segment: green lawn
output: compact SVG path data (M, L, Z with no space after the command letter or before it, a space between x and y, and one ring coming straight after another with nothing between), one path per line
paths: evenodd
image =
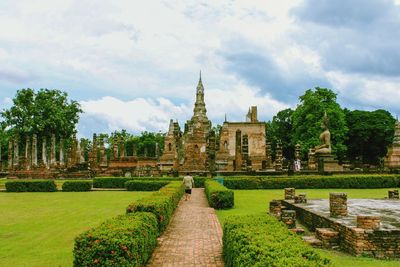
M103 221L114 216L125 213L125 207L132 201L152 193L150 192L100 191L95 192L65 192L43 193L0 193L0 266L71 266L73 259L72 251L75 237L85 230L97 225Z
M277 190L235 190L235 208L228 210L218 210L217 213L219 219L222 225L226 217L231 215L248 214L254 214L262 212L266 213L269 209L269 202L273 199L283 199L284 189L279 189ZM400 261L387 261L368 258L357 257L353 257L347 254L329 250L320 250L323 254L332 259L333 264L338 267L347 266L355 267L358 266L386 266L400 266ZM296 194L303 192L307 193L307 198L329 198L329 192L347 192L349 198L383 198L387 196L387 189L301 189L296 190Z

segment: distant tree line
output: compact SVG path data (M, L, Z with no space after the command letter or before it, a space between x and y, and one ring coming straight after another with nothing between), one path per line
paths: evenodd
M329 120L329 129L331 133L332 151L340 161L348 160L355 163L355 161L366 164L379 164L381 158L385 156L387 152L387 147L393 140L395 120L389 112L381 109L373 111L349 110L340 106L337 102L337 96L331 89L317 87L313 90L309 89L299 98L300 102L294 110L289 108L281 111L276 114L271 121L266 123L267 131L267 138L272 144L273 155L278 142L282 143L283 155L288 159L293 159L294 155L294 148L296 144L301 144L301 154L303 159L307 158L309 148L311 148L319 144L319 136L322 131L320 127L323 117L324 112L326 112Z

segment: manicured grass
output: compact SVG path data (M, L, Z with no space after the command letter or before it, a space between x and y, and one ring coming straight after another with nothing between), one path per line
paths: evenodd
M96 192L64 192L42 193L0 193L0 266L71 266L73 260L72 253L75 237L82 232L114 216L125 213L126 206L131 202L139 198L151 194L151 192L98 191Z
M235 205L233 209L227 210L218 210L216 211L221 224L222 225L226 217L232 215L256 214L262 212L268 212L269 208L269 202L273 199L283 199L284 189L279 189L277 190L234 190L235 200ZM343 266L350 266L354 267L359 266L400 266L400 261L389 261L358 257L353 257L347 254L329 250L321 250L327 257L331 258L334 266L342 267ZM329 192L347 192L349 198L382 198L387 197L387 193L388 189L301 189L296 190L296 194L303 192L307 194L307 198L329 198Z

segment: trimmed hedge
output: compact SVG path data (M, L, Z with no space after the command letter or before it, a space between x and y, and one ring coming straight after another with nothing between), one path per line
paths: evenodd
M158 227L161 234L165 229L168 224L177 205L182 196L184 191L182 182L178 181L173 181L158 191L154 193L147 197L142 198L132 203L127 207L126 212L131 213L140 211L144 211L153 213L156 217L158 222Z
M316 250L307 245L296 235L288 231L286 227L272 216L263 214L265 215L253 215L228 217L224 223L223 232L223 255L226 267L237 266L273 266L277 267L296 266L330 266L330 260L321 256Z
M234 193L233 191L226 188L226 187L215 181L210 180L206 180L208 181L205 181L205 192L210 206L216 209L225 209L230 208L234 206Z
M167 181L156 181L158 180L152 181L136 180L133 180L125 182L125 186L128 191L156 191L158 190L169 183L171 182Z
M87 191L91 191L92 186L92 182L90 181L67 181L62 184L62 191L69 192L78 192Z
M8 181L5 183L5 187L7 192L53 192L57 191L56 183L52 180L18 180L16 181Z
M83 233L76 238L73 252L74 256L73 266L144 266L150 257L157 243L158 230L156 218L154 214L145 212L138 212L133 214L121 215L103 223L99 226L91 229Z
M300 176L289 178L267 178L251 177L229 178L224 178L224 184L227 188L234 189L281 189L289 187L292 187L300 189L312 188L316 189L321 188L380 188L400 187L400 177L393 175L339 175L337 176Z
M182 181L183 178L179 177L101 177L97 178L93 178L93 187L96 188L125 188L125 183L128 181L145 181L143 180L150 181ZM204 187L204 181L208 178L202 177L194 177L195 187Z

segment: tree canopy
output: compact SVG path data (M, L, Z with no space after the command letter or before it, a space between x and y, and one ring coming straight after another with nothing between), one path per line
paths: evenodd
M329 123L328 127L331 133L332 139L332 152L340 159L344 158L346 151L346 147L344 143L348 130L346 123L344 111L336 101L337 96L331 89L316 87L315 90L309 89L300 98L300 102L299 104L293 113L292 119L293 123L293 142L301 144L303 156L305 155L310 147L314 147L319 144L319 136L322 131L321 126L322 119L325 111L329 119Z
M69 137L76 132L76 125L79 119L79 115L82 111L78 102L73 100L68 100L67 93L59 90L51 89L41 89L36 92L32 89L24 89L18 90L13 100L13 105L8 109L0 113L3 118L3 126L13 133L22 135L29 134L37 134L43 136L49 136L52 134L63 137Z
M354 160L358 158L364 163L375 164L379 164L379 158L384 157L387 152L387 147L392 141L394 133L394 128L395 120L389 112L384 110L366 111L357 110L351 111L345 109L346 119L349 130L347 139L345 143L348 149L348 156L350 160Z
M293 135L293 131L292 116L294 111L289 108L278 112L271 121L267 123L267 140L271 143L272 149L272 153L275 154L276 144L281 141L282 147L283 156L288 159L294 159L294 147L292 135Z

